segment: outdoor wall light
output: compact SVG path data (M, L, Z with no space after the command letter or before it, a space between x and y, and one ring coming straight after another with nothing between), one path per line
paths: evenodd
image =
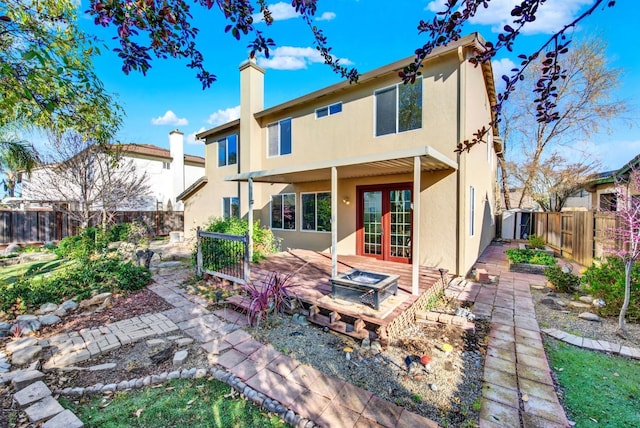
M342 199L342 201L345 205L349 205L350 204L350 200L348 196Z

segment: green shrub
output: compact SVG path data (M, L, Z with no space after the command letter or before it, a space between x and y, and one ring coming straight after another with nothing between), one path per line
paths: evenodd
M545 270L544 274L548 281L560 292L568 293L577 289L580 285L581 281L580 277L570 272L566 272L559 266L555 265L549 267Z
M81 229L78 235L65 237L59 243L55 251L59 257L74 259L85 259L94 254L105 251L108 243L107 236L101 228L89 227L90 228Z
M598 309L599 313L604 316L617 316L622 306L624 298L625 279L624 266L623 261L617 257L607 257L603 262L593 265L586 269L582 278L583 285L583 289L595 297L605 300L606 306ZM631 296L627 313L627 320L634 321L640 320L640 263L636 262L633 267L631 274Z
M513 248L506 250L507 259L512 263L525 263L549 266L557 265L557 260L552 256L542 251L538 251L529 249L520 249Z
M544 249L546 245L544 238L534 235L530 235L529 238L529 245L528 243L529 248L534 249Z
M127 241L131 230L131 223L119 223L110 227L107 232L107 238L109 242Z
M88 297L94 292L111 292L115 293L136 291L145 287L151 279L151 274L148 269L128 262L124 263L118 258L102 256L96 259L81 259L77 260L63 269L58 270L47 276L43 275L35 276L26 274L20 279L11 284L0 284L0 310L7 311L11 309L22 311L29 309L34 309L47 302L59 303L63 300L76 297L81 300Z

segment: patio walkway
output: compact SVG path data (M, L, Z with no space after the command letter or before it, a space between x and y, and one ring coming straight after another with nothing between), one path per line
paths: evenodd
M569 426L569 422L555 392L551 373L543 347L540 329L535 317L535 312L529 285L543 285L547 282L545 276L510 272L504 251L510 247L492 245L485 250L476 263L474 267L485 269L490 276L499 276L497 283L483 284L472 282L461 282L457 285L453 284L446 290L447 296L474 303L473 314L490 316L491 326L484 371L484 379L480 416L480 427L537 427L552 428Z
M184 272L176 271L154 276L155 284L148 287L175 307L161 313L176 324L186 334L194 338L209 353L215 356L209 360L241 380L243 384L298 414L303 419L294 420L292 426L309 428L317 426L342 428L389 427L438 427L437 423L380 398L363 389L323 373L257 341L239 327L246 323L246 316L230 310L223 309L212 312L206 309L208 301L198 296L189 295L180 285L186 278ZM269 403L277 408L278 404Z

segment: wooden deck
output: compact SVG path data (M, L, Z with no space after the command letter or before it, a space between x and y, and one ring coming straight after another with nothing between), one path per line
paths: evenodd
M260 281L272 272L278 272L284 274L293 273L289 283L291 291L304 306L300 310L307 315L309 321L358 338L384 338L394 334L398 328L403 328L407 322L413 322L415 310L423 310L427 300L438 291L442 289L441 275L438 269L421 266L419 272L419 296L411 295L412 265L382 261L371 258L359 256L338 256L338 272L342 273L354 268L399 276L398 283L398 298L399 304L383 313L375 314L373 310L362 310L362 305L343 305L331 298L331 254L296 249L271 255L266 260L251 266L251 277L253 281ZM239 297L228 300L240 308L245 306ZM445 282L448 275L444 272Z

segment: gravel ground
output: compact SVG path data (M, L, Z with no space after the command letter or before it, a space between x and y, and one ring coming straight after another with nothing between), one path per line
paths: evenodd
M561 301L567 303L573 300L573 295L569 294L551 292L549 289L539 290L532 289L532 295L535 306L536 316L541 329L546 328L555 328L576 335L593 339L608 341L612 343L619 343L628 346L640 348L640 325L627 322L626 325L629 333L627 339L622 338L615 333L618 326L618 318L602 318L597 322L584 320L577 317L581 312L588 311L585 309L574 309L557 305L549 305L541 303L542 299L550 298L556 301Z
M436 421L443 426L476 426L477 422L482 383L482 376L488 329L488 323L478 321L475 332L467 332L454 326L441 324L421 324L410 327L403 336L391 341L380 353L347 336L325 331L315 325L303 326L292 321L291 317L285 316L274 321L266 328L247 330L259 340L271 344L278 350L327 374L340 378L410 410ZM429 356L431 360L427 367L419 362L421 356ZM353 348L350 360L346 358L344 347ZM442 350L444 344L450 344L454 349L448 353Z

